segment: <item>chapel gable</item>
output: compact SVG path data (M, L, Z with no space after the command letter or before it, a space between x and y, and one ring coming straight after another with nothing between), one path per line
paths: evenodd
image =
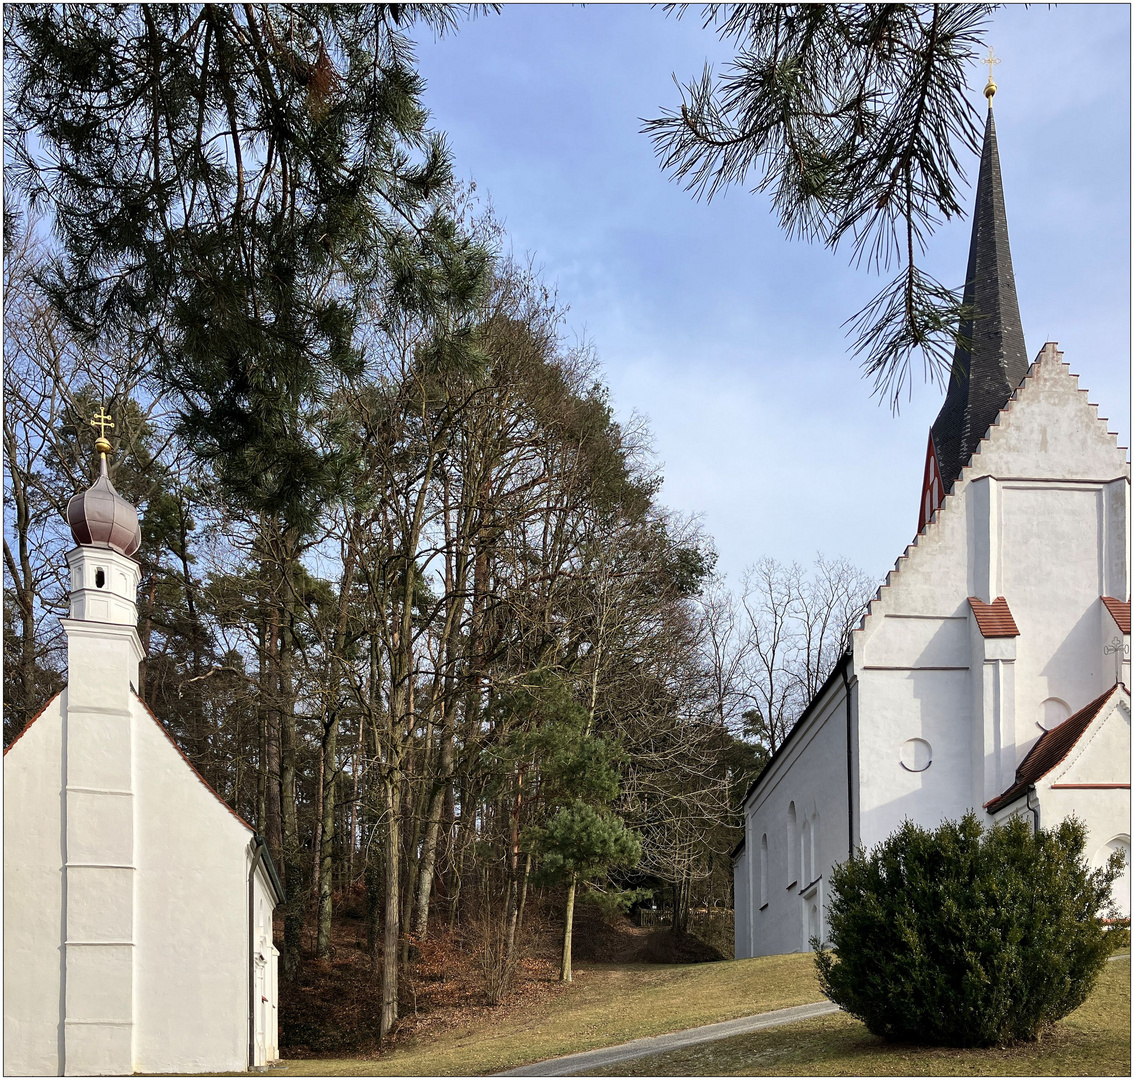
M1053 787L1086 786L1093 788L1128 785L1130 781L1129 741L1130 735L1130 717L1128 701L1121 693L1114 693L1108 700L1094 721L1049 776Z

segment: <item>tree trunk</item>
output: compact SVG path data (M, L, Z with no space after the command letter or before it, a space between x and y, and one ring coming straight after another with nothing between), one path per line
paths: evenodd
M451 731L447 727L441 738L439 773L428 804L426 833L418 873L412 932L423 940L427 936L429 908L444 807L454 763L454 749Z
M520 902L519 859L519 830L523 801L523 785L524 773L521 767L517 772L515 780L515 791L509 814L510 822L508 871L508 905L506 935L506 955L512 957L514 949Z
M401 784L400 777L388 775L384 782L387 826L385 856L383 956L379 1039L384 1042L398 1017L398 978L400 923L400 822Z
M318 911L316 956L322 960L330 956L333 885L333 872L332 861L335 826L337 733L338 719L337 713L327 726L322 749L321 799L321 834L319 838L318 859L319 876L317 890Z
M560 981L567 982L573 981L571 948L572 950L572 934L577 874L573 871L569 879L567 894L564 937L563 942Z
M532 854L528 853L525 860L525 867L522 882L516 931L517 938L522 932L523 919L527 894L529 886L532 863Z
M283 844L287 899L284 906L284 936L283 967L286 977L297 979L300 965L305 899L303 887L304 865L298 831L296 776L297 772L294 679L294 623L296 603L293 575L296 562L291 552L294 545L294 530L290 530L285 542L282 570L283 615L280 640L279 670L280 764Z
M360 764L363 753L363 736L364 726L360 718L357 743L353 751L352 762L352 779L353 789L350 809L349 842L347 850L347 887L351 887L355 884L356 872L355 859L358 842L359 809L360 789L359 776Z
M317 903L319 898L322 863L322 841L324 822L322 811L324 796L326 737L326 730L324 730L324 737L320 743L317 773L317 783L315 805L321 809L316 818L312 847L312 881L311 892Z
M261 676L261 697L263 701L265 728L266 813L265 837L273 861L280 873L287 874L283 856L283 838L281 788L281 749L278 690L278 668L280 621L279 607L272 603L269 620L265 628L265 645Z
M367 896L367 947L370 958L372 970L376 969L381 936L382 912L382 869L377 859L372 853L373 845L366 847L364 874Z

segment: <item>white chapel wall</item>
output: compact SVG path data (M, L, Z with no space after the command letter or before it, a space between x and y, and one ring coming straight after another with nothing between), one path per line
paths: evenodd
M849 851L846 714L846 694L841 681L832 686L779 760L773 764L759 790L746 805L745 881L738 890L738 912L740 890L747 892L747 952L739 952L741 930L737 932L738 956L806 951L811 932L824 932L827 882L831 866L846 859Z
M933 828L944 818L960 818L971 805L971 780L972 766L969 670L913 669L907 670L864 670L859 677L859 709L865 721L861 724L859 746L863 764L860 791L860 843L868 849L892 833L906 819Z
M944 817L960 817L972 804L972 711L969 595L973 594L971 513L967 500L952 497L933 523L900 560L881 591L862 630L853 635L860 717L861 787L860 844L869 849L894 831L906 817L925 826L935 826Z
M60 1007L63 933L62 748L63 730L61 696L55 697L4 757L4 1000L5 1004L4 1071L6 1075L58 1075L63 1037Z
M1100 629L1104 583L1100 577L1104 539L1103 492L1098 485L1004 483L1000 524L1008 557L1004 558L1003 586L1021 635L1017 659L1017 744L1021 758L1042 734L1046 700L1064 701L1075 712L1114 682L1114 663L1103 651Z
M754 911L750 887L751 865L748 849L752 837L747 828L745 849L733 861L734 906L734 957L747 957L752 955L751 928Z
M136 797L140 808L136 843L138 862L136 909L140 918L136 932L135 1069L140 1072L186 1072L244 1070L248 1064L249 970L248 875L247 848L252 835L201 782L141 703L135 700Z

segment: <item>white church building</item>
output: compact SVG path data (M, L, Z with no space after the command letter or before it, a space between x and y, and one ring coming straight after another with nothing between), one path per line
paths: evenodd
M110 443L100 438L101 476L91 488L70 500L68 518L77 546L66 555L70 574L70 613L63 621L68 649L68 684L21 733L4 756L4 1074L9 1075L107 1075L245 1070L277 1058L277 953L272 943L272 913L283 894L263 841L207 785L134 690L142 648L135 628L140 534L136 510L113 490L105 469Z
M900 557L852 637L851 647L747 792L743 805L745 837L734 851L735 955L742 957L808 950L810 937L824 938L829 868L885 839L906 819L930 828L974 809L987 825L1019 814L1043 828L1075 813L1088 829L1088 858L1101 867L1113 850L1130 851L1130 612L1128 567L1130 471L1126 455L1052 342L1028 366L1011 263L990 94L964 300L979 316L963 327L946 400L930 432L918 536ZM1129 914L1129 869L1113 890L1120 909Z

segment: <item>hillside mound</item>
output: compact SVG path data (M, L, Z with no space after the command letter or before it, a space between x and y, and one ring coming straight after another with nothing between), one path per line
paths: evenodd
M555 997L566 988L558 980L562 927L558 903L532 903L523 930L522 959L512 988L499 1005L488 1004L483 966L484 932L476 926L448 926L446 919L431 921L429 936L413 942L410 961L402 967L399 983L399 1019L392 1038L393 1046L436 1033L505 1021L528 1008ZM297 981L280 980L280 1046L285 1059L334 1055L371 1056L378 1054L381 953L373 960L368 949L364 895L359 892L339 898L332 925L332 950L328 960L314 959L314 940L305 940L303 960ZM690 964L723 959L719 951L690 934L676 934L665 928L639 928L623 916L608 920L595 910L581 904L574 926L573 957L584 978L586 964Z

